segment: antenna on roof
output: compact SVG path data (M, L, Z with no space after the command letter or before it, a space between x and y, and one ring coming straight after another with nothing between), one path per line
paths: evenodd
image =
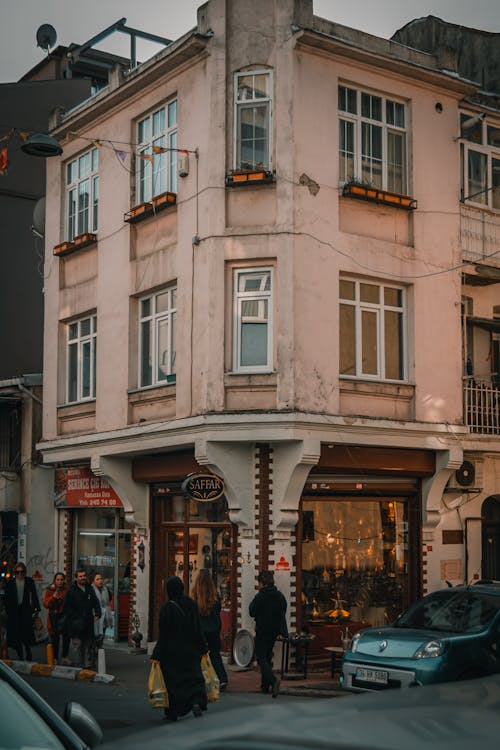
M41 48L46 51L49 56L51 48L55 46L57 39L57 34L55 29L52 25L48 24L43 24L37 29L36 36L37 46Z

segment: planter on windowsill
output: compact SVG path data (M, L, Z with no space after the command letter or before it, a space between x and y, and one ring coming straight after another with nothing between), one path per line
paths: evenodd
M57 245L53 249L53 254L57 256L62 256L67 255L75 251L94 244L97 242L97 234L86 232L77 236L71 241L65 241Z
M166 376L166 382L169 383L175 383L176 381L176 374L170 374Z
M270 183L274 181L274 177L271 171L263 169L250 169L246 170L233 170L226 175L226 187L238 187Z
M171 192L165 192L156 196L150 201L144 202L131 208L130 211L124 214L124 221L131 224L136 223L146 218L151 216L161 210L174 206L176 203L176 194Z
M384 190L355 182L350 182L343 185L342 193L343 197L349 197L407 210L415 210L417 207L417 200L405 195Z

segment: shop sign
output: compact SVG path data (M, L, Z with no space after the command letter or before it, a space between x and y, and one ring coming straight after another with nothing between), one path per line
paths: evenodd
M280 556L279 560L276 562L275 567L275 571L290 571L290 564L286 559L284 556Z
M110 485L107 478L94 475L89 468L70 468L66 469L56 469L55 474L55 506L61 508L118 507L122 507L122 501Z
M195 473L187 477L183 483L182 488L184 493L190 498L200 502L212 502L221 498L224 493L224 484L222 479L216 475L212 474Z

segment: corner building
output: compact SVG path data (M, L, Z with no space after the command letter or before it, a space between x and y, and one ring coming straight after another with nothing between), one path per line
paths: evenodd
M154 640L167 576L180 574L188 590L201 566L211 569L223 602L224 646L228 652L239 629L253 629L248 610L260 568L275 569L277 585L287 597L290 630L314 633L316 652L361 625L386 623L422 593L444 585L442 534L446 482L462 464L467 429L463 413L459 145L459 105L478 88L451 71L436 57L314 17L311 0L211 0L199 8L197 27L134 70L115 69L106 90L55 120L50 133L64 144L63 157L48 160L43 460L59 467L61 495L55 518L59 555L69 570L78 563L103 568L121 599L121 634L130 635L136 613L148 641ZM67 477L73 472L106 482L113 495L68 503ZM187 498L182 485L192 473L215 474L223 481L224 495L218 500ZM498 436L490 439L490 455L498 451ZM451 557L464 560L463 544Z

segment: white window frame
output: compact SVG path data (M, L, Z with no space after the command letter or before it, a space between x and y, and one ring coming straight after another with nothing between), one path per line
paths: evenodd
M87 232L96 234L98 227L99 175L99 151L98 147L93 147L65 164L65 200L66 204L65 219L65 236L68 241L72 241L75 237ZM88 180L88 207L80 206L80 199L85 193L81 192Z
M136 193L137 203L149 202L156 196L166 192L177 193L178 99L174 97L161 106L157 107L138 119L136 128L137 136L136 159ZM149 133L141 139L141 127L145 132L149 126ZM155 148L167 150L155 152ZM163 124L159 121L163 116ZM171 112L175 117L170 118Z
M408 298L407 289L402 285L346 276L341 276L339 282L339 314L341 305L353 306L355 310L355 374L345 374L341 372L339 362L339 377L343 379L357 379L400 383L408 381ZM385 324L384 315L386 311L400 313L402 317L402 345L401 358L403 373L400 379L389 378L385 377ZM375 374L363 372L363 319L364 312L376 314L376 334L377 370ZM360 288L362 284L377 286L379 290L379 303L361 301ZM384 303L384 288L395 289L401 293L401 306L393 306ZM355 286L355 300L341 298L340 286L341 281L352 282ZM339 336L343 335L339 323Z
M138 315L138 378L139 388L145 388L163 385L171 381L176 373L175 363L176 355L177 292L176 285L172 285L139 298ZM147 354L151 373L151 382L143 382L144 334L144 328L147 324L148 329L149 345ZM163 354L161 364L159 360L159 352L160 330L163 324L167 324L167 347ZM157 299L163 295L167 295L167 305L165 310L157 311ZM142 314L143 303L150 301L150 314ZM161 370L162 378L158 375Z
M96 357L97 335L97 314L90 314L71 321L66 324L66 403L76 403L96 399ZM72 351L76 354L75 364L76 368L76 398L71 398L71 383L70 379L73 373L72 368ZM88 333L82 332L83 327L88 322ZM88 393L84 393L84 385L88 381ZM76 327L75 336L71 331ZM85 356L85 351L88 351L88 357Z
M500 166L500 146L496 147L488 143L488 128L494 128L500 131L500 124L488 121L484 118L469 130L461 131L462 191L462 202L484 209L489 209L493 211L500 211L500 184L497 190L493 189L493 160L498 161ZM486 160L486 170L484 176L485 189L478 191L470 185L469 163L469 156L472 152L483 155ZM461 125L465 120L476 117L477 113L461 111L460 116Z
M272 137L273 107L273 71L268 69L260 69L256 70L242 71L234 74L234 113L233 118L234 128L233 151L233 167L235 170L254 169L264 169L267 171L272 171ZM259 164L247 165L243 166L243 161L240 154L241 149L240 124L240 110L249 106L257 107L261 106L267 109L267 151L265 163ZM242 99L238 100L239 82L240 78L253 76L264 75L268 77L268 85L269 95L265 97Z
M272 266L264 267L247 267L234 269L233 288L233 371L239 373L272 372L273 368L273 300L274 270ZM260 304L267 301L267 319L263 319L262 325L267 325L267 340L266 363L257 365L241 365L242 345L242 326L244 322L242 318L242 303L249 300ZM248 291L239 291L239 280L243 276L260 274L263 276L261 286L269 273L269 290L264 289ZM260 322L256 318L255 322Z
M338 144L339 164L339 183L343 185L353 180L362 183L366 183L387 191L405 195L409 194L409 177L408 161L409 157L408 138L408 103L398 97L388 96L378 92L363 89L347 83L339 82L338 90L339 140ZM380 184L367 178L363 173L363 127L381 127L381 146L380 167L381 175ZM390 182L389 165L389 138L391 134L402 138L403 148L403 153L400 166L402 170L401 189L397 188ZM353 174L341 173L341 156L343 152L341 145L342 129L352 125L353 141ZM362 95L381 99L381 115L380 119L362 114ZM340 89L355 93L356 113L341 109L340 100ZM389 122L388 103L402 108L404 122L403 126Z

